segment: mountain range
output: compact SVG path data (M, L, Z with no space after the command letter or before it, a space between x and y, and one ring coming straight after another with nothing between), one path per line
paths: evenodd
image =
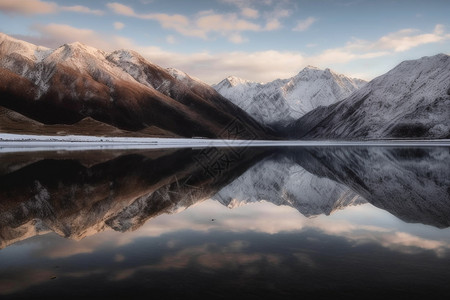
M211 86L177 69L160 67L148 61L132 50L121 50L106 52L77 42L50 49L24 42L0 32L0 132L42 134L53 134L84 133L98 135L116 135L258 139L370 139L403 138L437 139L450 138L450 55L442 54L403 62L387 73L367 82L336 73L329 69L321 70L310 65L291 78L274 80L268 83L257 83L231 76L215 85Z
M439 54L434 56L403 62L389 72L374 79L345 99L329 106L317 108L295 122L289 125L289 133L292 138L368 139L387 138L432 138L437 139L450 138L450 56L445 54Z
M312 66L308 66L292 78L284 79L278 79L268 83L257 83L231 76L225 79L213 87L226 98L242 108L250 115L263 124L270 125L285 125L298 119L308 112L320 106L327 106L345 98L366 84L364 80L346 77L345 75L335 73L329 69L321 70Z
M46 125L63 124L76 124L88 117L122 130L142 133L167 132L173 135L189 137L197 136L210 137L220 137L237 131L236 138L269 137L271 132L246 114L243 110L226 99L209 86L188 76L180 71L172 69L167 70L149 62L132 50L120 50L109 53L79 43L65 44L56 49L49 49L18 40L0 33L0 90L1 96L0 105ZM241 130L225 130L231 126Z
M61 236L77 240L110 229L123 232L137 229L148 221L162 214L171 214L179 212L206 199L213 199L230 208L261 201L292 207L308 218L323 214L327 215L354 205L364 205L369 203L407 222L427 224L439 228L450 227L450 154L446 148L410 148L354 147L345 149L339 148L310 148L280 149L250 148L237 153L232 149L194 149L138 150L118 152L108 151L9 154L0 156L0 248L39 234L54 232ZM221 155L214 160L208 151L218 151ZM228 157L226 164L219 159L223 155Z

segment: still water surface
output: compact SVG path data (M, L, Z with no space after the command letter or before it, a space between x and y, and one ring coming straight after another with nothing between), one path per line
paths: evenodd
M173 149L161 150L16 153L0 154L0 297L4 299L27 298L59 298L63 297L140 299L146 297L183 298L190 296L253 299L302 296L320 298L338 297L353 298L370 295L420 298L433 296L442 297L450 293L450 147L417 148L373 147L323 147L319 148Z

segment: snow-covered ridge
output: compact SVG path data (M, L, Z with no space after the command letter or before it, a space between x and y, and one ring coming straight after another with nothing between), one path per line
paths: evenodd
M344 75L335 73L329 69L322 70L316 67L308 66L292 78L284 79L279 79L266 83L256 83L233 76L228 77L219 83L213 86L220 94L242 108L257 120L264 124L274 124L279 123L286 124L299 118L316 107L329 105L343 99L355 91L364 86L366 82L360 79L350 78Z
M53 52L53 50L42 46L37 46L33 44L20 40L11 37L1 32L0 33L0 53L16 53L24 57L25 57L34 62L39 62L45 59L49 55Z
M43 94L50 87L48 82L53 74L54 65L58 64L75 70L83 74L88 74L95 79L104 82L109 86L112 86L114 81L121 80L136 82L151 88L153 88L149 81L142 74L142 69L141 65L145 63L151 64L135 51L122 49L111 52L106 52L84 44L77 42L62 45L55 49L51 49L41 46L37 46L27 42L13 38L3 33L0 33L0 54L3 58L0 61L0 66L28 79L37 85ZM27 64L17 63L17 55L27 60ZM37 68L32 68L29 64L35 65L42 64L42 66Z
M318 128L311 130L310 137L333 138L367 138L371 139L382 138L410 137L435 138L450 138L450 56L445 54L437 55L403 62L387 73L376 78L344 100L337 106L314 111L304 117L309 120L300 119L295 130L299 133L305 125L316 122L322 122ZM320 121L324 116L328 120Z

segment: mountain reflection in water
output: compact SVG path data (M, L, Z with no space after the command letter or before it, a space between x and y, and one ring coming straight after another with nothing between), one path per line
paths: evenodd
M364 292L419 296L448 290L450 243L450 149L443 147L422 148L328 147L322 148L218 148L176 150L59 152L0 154L0 288L1 297L39 296L56 297L66 294L85 297L114 295L132 297L146 291L162 296L208 295L220 297L239 296L246 298L301 295L357 295ZM75 291L68 286L85 287Z

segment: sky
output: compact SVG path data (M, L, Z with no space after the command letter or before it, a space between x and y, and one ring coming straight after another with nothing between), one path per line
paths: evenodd
M231 75L258 82L265 82L292 77L308 65L330 69L348 76L370 80L385 73L402 61L443 53L450 54L450 1L444 0L250 0L101 0L97 1L79 0L70 1L58 0L0 0L0 31L9 35L35 44L53 48L76 41L107 51L130 49L138 52L150 61L163 67L174 67L210 84L214 84Z

